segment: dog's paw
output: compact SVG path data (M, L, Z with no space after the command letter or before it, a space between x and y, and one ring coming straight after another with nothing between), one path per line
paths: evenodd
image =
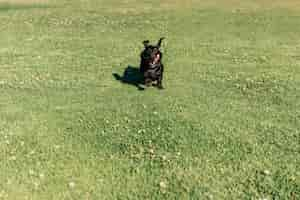
M145 81L145 85L146 87L150 87L152 85L152 81L150 79L146 79Z

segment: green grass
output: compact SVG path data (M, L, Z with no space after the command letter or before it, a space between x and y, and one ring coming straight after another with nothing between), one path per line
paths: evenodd
M300 199L300 62L299 50L300 18L298 7L291 0L284 6L263 6L256 1L242 1L238 4L223 0L217 4L206 1L160 0L146 1L89 0L57 1L23 4L17 1L0 4L0 156L0 199L252 199ZM165 70L164 91L151 88L141 91L131 84L122 84L114 78L113 73L122 75L127 66L138 67L142 41L148 39L155 43L161 35L167 37L163 44Z

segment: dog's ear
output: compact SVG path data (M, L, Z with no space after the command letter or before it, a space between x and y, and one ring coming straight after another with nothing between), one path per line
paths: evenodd
M157 47L160 48L162 40L166 38L163 37L161 38L160 38L158 42Z
M148 47L149 43L149 40L147 40L143 41L143 43L145 48Z

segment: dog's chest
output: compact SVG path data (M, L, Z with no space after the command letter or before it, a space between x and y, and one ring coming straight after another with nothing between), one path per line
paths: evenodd
M159 64L155 64L153 65L149 65L146 71L145 70L145 74L146 76L154 78L160 75L161 73L161 65Z

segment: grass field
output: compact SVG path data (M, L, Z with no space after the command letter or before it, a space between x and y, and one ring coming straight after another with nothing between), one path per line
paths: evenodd
M264 0L151 0L63 0L59 1L25 0L0 1L0 199L198 199L299 200L300 194L300 2L295 0L278 1ZM131 84L124 84L115 79L113 73L122 76L127 67L138 67L142 41L148 39L155 44L161 35L166 37L163 46L165 68L164 91L151 88L141 91Z

